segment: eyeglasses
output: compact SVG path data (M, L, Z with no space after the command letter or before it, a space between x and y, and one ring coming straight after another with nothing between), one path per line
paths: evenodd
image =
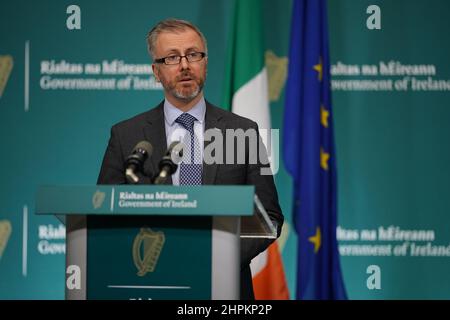
M156 63L163 63L167 65L175 65L180 63L182 58L184 57L186 58L188 62L196 62L202 60L206 55L206 53L202 52L193 52L183 56L179 55L173 55L162 58L156 59L153 61Z

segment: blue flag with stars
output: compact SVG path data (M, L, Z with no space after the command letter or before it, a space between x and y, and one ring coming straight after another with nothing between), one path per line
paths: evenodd
M326 4L326 0L294 0L291 25L288 78L286 87L283 144L284 159L286 168L293 178L294 188L293 214L298 240L297 282L296 299L347 299L341 272L336 238L337 210L337 185L335 152L333 130L333 115L331 107L331 99Z

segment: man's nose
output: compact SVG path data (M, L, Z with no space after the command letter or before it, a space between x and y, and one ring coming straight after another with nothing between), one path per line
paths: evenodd
M180 64L182 70L190 68L189 67L189 63L186 57L181 57Z

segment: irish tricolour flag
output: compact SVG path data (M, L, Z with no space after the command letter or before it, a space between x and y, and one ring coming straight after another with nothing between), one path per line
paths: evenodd
M230 107L233 112L256 122L260 130L271 129L268 88L268 75L264 58L263 31L261 1L257 0L237 0L234 4L234 11L230 39L227 64L226 86L224 106ZM256 299L285 299L289 298L282 261L277 242L273 243L269 248L253 260L251 266ZM267 134L261 134L262 140L267 145Z

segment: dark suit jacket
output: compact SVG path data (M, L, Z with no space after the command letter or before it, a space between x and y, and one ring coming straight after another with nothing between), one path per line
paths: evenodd
M151 184L151 179L158 171L158 163L166 151L167 147L164 118L163 102L156 108L114 125L111 130L111 136L104 157L97 184L127 184L124 162L136 144L142 140L146 140L152 143L154 149L150 161L146 161L143 170L145 174L139 174L141 184ZM283 222L283 216L278 202L278 198L272 175L260 175L260 168L265 166L260 163L248 164L249 152L248 144L246 144L246 164L203 164L203 170L202 183L206 185L255 185L255 191L272 220L278 225L278 236L280 233ZM266 239L241 239L241 299L254 299L251 273L249 265L252 259L267 248L274 241ZM216 128L222 130L225 147L225 129L258 129L255 122L214 106L206 101L205 130ZM170 176L166 184L173 184ZM224 148L224 160L227 153ZM205 147L211 142L205 142ZM266 156L265 148L262 154Z

